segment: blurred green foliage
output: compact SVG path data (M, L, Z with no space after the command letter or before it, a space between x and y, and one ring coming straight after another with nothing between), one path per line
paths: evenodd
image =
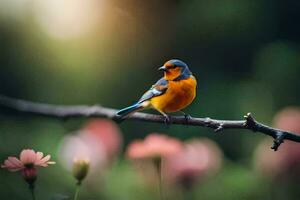
M52 9L56 15L55 5L51 8L51 0L47 0L49 7L39 7L36 1L3 0L0 4L0 93L14 97L42 102L60 104L99 104L110 107L121 108L133 102L162 75L156 70L162 63L171 58L180 58L188 64L198 80L198 97L185 111L193 116L227 119L240 119L246 112L252 112L257 119L270 125L275 113L282 108L291 105L299 106L300 98L300 86L298 78L300 71L299 26L300 2L292 0L283 1L277 0L194 0L190 1L178 0L166 0L140 1L136 0L114 1L105 0L92 12L102 12L91 31L72 37L58 28L44 29L51 23L60 23L68 30L69 26L84 27L80 17L63 23L68 13L74 7L68 7L53 20L46 9ZM198 186L194 192L195 199L282 199L288 191L291 199L299 199L286 187L279 187L278 196L272 194L272 186L270 182L254 173L251 167L253 150L258 142L263 136L243 131L226 131L220 134L214 134L212 130L196 127L174 126L168 127L157 124L130 121L120 124L126 144L136 138L141 138L152 132L161 132L184 140L195 137L208 137L214 140L221 146L226 160L224 168L214 179ZM85 119L64 121L42 118L28 118L0 110L0 161L4 160L8 155L16 155L24 148L28 147L52 154L56 161L59 144L64 135L80 128ZM121 159L99 185L93 187L83 186L81 195L87 199L155 199L156 195L139 181L129 163ZM62 174L63 168L58 164L54 167L41 170L37 192L38 199L50 199L53 194L72 196L74 180L68 172ZM0 169L0 199L29 199L30 197L25 184L17 174L12 174ZM94 1L77 0L76 2L86 2L78 14L85 16L91 14L88 5ZM55 30L60 36L50 33Z

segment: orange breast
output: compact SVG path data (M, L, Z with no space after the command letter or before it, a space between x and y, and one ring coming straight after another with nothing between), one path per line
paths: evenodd
M155 97L150 100L152 107L156 109L167 113L172 112L176 112L181 110L190 104L194 99L196 95L196 86L197 84L195 79L193 78L188 78L188 79L177 81L169 81L168 88L165 94L161 95L162 96Z

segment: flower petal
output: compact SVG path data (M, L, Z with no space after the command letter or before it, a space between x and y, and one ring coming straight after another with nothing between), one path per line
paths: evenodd
M14 163L7 159L6 161L5 159L4 165L0 166L3 168L5 168L9 170L10 171L17 171L23 169L24 167L23 165L19 166L15 165Z
M4 165L4 167L9 168L13 168L14 167L13 162L12 164L9 160L5 160Z
M23 168L22 167L24 166L20 160L15 157L8 157L8 160L12 163L13 163L15 167Z
M41 161L43 157L43 153L41 152L37 152L36 155L36 159L34 164L37 165L38 165L40 161Z
M42 152L38 152L36 153L37 159L35 160L39 160L43 158L43 153Z
M20 155L20 159L21 161L24 165L27 164L34 164L37 156L36 155L35 151L31 149L26 149L22 151Z
M52 156L48 155L46 156L38 161L38 162L35 163L35 165L45 167L49 166L48 165L48 161L49 161L51 157Z

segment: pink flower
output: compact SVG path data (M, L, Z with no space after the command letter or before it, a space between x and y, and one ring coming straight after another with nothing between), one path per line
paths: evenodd
M66 169L71 170L74 164L75 159L76 160L89 160L91 165L92 171L97 170L98 170L99 167L103 168L106 164L107 160L103 146L96 141L89 138L83 138L77 135L67 135L63 138L62 142L59 155L59 158L61 162Z
M272 151L268 146L272 145L272 138L267 138L260 143L257 148L255 152L254 163L257 170L263 174L275 178L286 178L291 179L300 178L299 168L300 166L300 152L299 143L294 142L286 140L284 142L276 152ZM288 107L279 112L274 118L274 126L280 129L289 131L300 134L300 109L296 107Z
M200 179L204 179L209 175L216 173L219 169L221 165L221 161L222 155L220 150L216 144L212 141L207 139L195 139L186 143L183 150L179 153L171 157L167 158L164 164L164 169L166 176L170 183L178 183L186 188L190 188L194 184Z
M20 158L14 157L9 157L5 160L3 165L1 165L1 167L13 172L22 170L21 171L21 173L26 182L29 184L32 189L34 188L34 184L36 180L37 176L37 171L36 167L46 167L50 164L54 164L56 163L52 161L48 161L50 160L50 155L44 156L42 152L35 152L34 150L30 149L24 149L20 154Z
M175 154L181 151L182 147L182 145L180 141L176 139L164 135L160 135L154 133L149 135L143 140L137 140L131 143L128 148L127 150L127 154L128 158L133 159L156 158L160 158Z
M80 132L80 137L87 140L88 141L93 141L93 143L99 143L103 148L107 156L107 158L112 159L119 153L122 145L122 140L121 133L118 127L113 121L104 119L93 119L86 123L83 127Z
M55 164L55 162L49 161L51 157L49 156L51 155L44 156L42 152L35 152L34 150L30 149L24 149L20 154L20 159L19 159L16 157L8 157L8 159L6 159L3 165L0 166L3 168L5 168L9 170L10 171L18 171L27 168L33 168L36 166L46 167L50 164Z
M127 149L126 156L133 161L133 165L135 169L141 177L148 185L152 187L156 184L163 184L159 180L162 175L161 170L164 162L167 157L172 156L178 153L182 150L183 146L181 142L174 138L164 135L153 133L147 136L144 140L136 140L129 144Z
M89 121L79 130L71 135L66 135L63 139L61 143L59 158L63 166L68 170L77 169L74 171L79 171L83 174L78 167L78 163L84 164L82 168L84 172L88 165L88 169L85 176L79 175L74 176L78 179L78 177L83 177L91 181L95 181L98 175L103 176L103 173L111 164L114 161L120 150L122 145L122 140L121 133L117 125L113 121L104 119L94 119ZM87 160L89 161L87 165Z
M300 134L300 108L296 107L287 107L278 113L274 118L274 124L277 128L293 132Z

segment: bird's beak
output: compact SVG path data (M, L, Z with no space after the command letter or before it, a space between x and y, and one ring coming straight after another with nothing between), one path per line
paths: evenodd
M161 67L157 69L160 71L168 72L167 71L169 70L164 66Z

